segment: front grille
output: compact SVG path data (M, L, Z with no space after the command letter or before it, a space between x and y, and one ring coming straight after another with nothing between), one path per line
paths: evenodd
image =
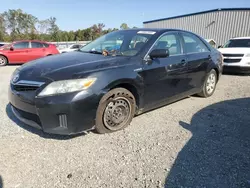
M243 54L221 54L225 57L243 57L245 55Z
M16 83L12 83L12 88L17 91L34 91L36 90L44 84L44 82L29 81L27 80L21 80Z
M28 120L30 120L35 122L40 125L41 125L41 122L38 116L38 115L27 112L21 110L16 108L13 106L14 109L18 112L20 116Z
M224 59L224 62L227 63L237 63L241 61L241 59Z
M38 86L34 86L20 85L13 85L14 90L19 91L34 91L38 89L39 87Z

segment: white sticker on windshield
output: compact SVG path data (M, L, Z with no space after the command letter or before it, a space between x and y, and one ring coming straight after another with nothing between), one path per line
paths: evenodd
M157 32L151 31L139 31L136 33L141 34L151 34L152 35L156 33Z

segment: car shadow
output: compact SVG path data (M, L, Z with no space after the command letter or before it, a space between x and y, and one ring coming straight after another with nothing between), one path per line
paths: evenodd
M0 188L3 188L3 181L1 175L0 176Z
M43 138L48 139L65 140L72 139L77 137L86 135L86 133L82 133L71 135L62 135L50 134L46 133L41 130L34 128L22 122L16 117L12 111L11 106L9 103L6 107L6 113L9 118L17 125L22 128L26 130Z
M175 161L166 178L165 183L165 188L180 187L199 187L240 188L250 188L250 98L242 98L240 99L230 100L217 103L209 106L199 111L193 116L190 124L180 121L181 126L192 133L192 137L186 144L179 153Z
M223 72L222 76L223 75L234 76L250 76L250 73L242 73L234 72L236 73L230 72Z

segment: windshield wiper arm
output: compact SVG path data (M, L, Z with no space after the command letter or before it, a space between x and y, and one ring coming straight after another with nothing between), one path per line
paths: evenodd
M102 54L102 52L94 50L90 50L92 51L88 51L89 53L98 54Z

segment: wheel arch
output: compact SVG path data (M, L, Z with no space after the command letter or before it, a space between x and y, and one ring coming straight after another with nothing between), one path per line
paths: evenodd
M217 83L219 81L220 75L219 70L216 66L215 68L212 68L216 71L217 79Z
M142 99L141 94L142 93L140 87L131 80L121 80L117 81L113 83L109 86L109 91L116 88L124 88L131 92L134 96L136 101L136 112L139 109L142 103Z
M7 62L8 65L9 61L9 60L7 56L3 54L0 54L0 56L2 56L6 58Z
M218 83L220 76L220 72L218 66L215 65L217 64L212 63L208 66L207 73L207 74L212 70L214 69L216 71L217 81Z

